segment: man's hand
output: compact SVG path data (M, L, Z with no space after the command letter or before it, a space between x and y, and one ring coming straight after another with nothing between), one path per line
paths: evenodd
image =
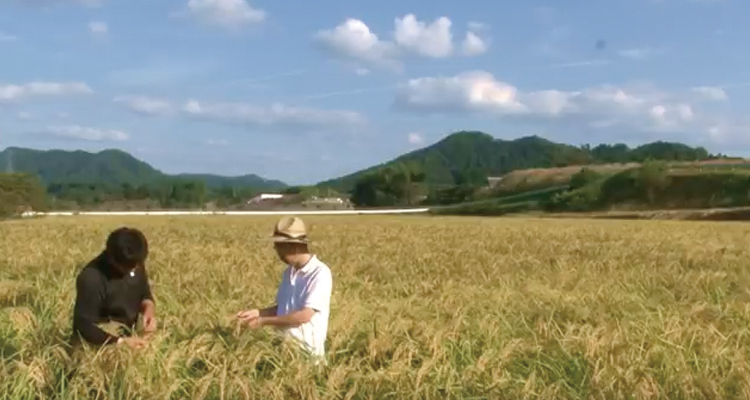
M251 329L259 329L263 327L264 317L259 316L257 317L242 321L245 325Z
M128 337L126 338L120 338L117 342L118 345L125 345L133 349L139 350L147 346L147 342L145 339L134 337Z
M251 320L256 319L260 317L260 310L256 309L251 309L253 310L242 311L237 314L236 317L241 322L245 323Z
M143 309L143 318L144 332L149 335L155 332L157 327L157 322L155 316L155 308L153 303L149 301L145 301Z

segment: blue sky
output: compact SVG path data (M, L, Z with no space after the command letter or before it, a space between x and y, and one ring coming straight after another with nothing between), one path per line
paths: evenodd
M738 155L750 154L750 57L745 45L750 35L750 2L735 0L609 0L403 1L353 2L349 1L185 0L3 0L0 13L0 146L97 150L114 147L128 151L166 172L254 173L294 184L312 183L360 169L437 141L454 130L483 130L499 138L509 139L532 134L571 144L676 140Z

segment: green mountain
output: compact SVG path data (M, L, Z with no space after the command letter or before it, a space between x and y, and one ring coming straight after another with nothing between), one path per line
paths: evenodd
M464 174L478 171L487 176L499 176L515 170L534 168L549 168L576 165L617 162L637 162L652 158L661 160L682 161L705 159L711 156L704 148L693 148L680 143L656 142L643 145L632 149L623 144L578 147L554 142L537 136L529 136L511 140L497 139L486 133L474 131L461 131L452 134L432 145L407 153L392 160L342 177L322 182L317 185L344 191L350 190L358 179L368 173L400 163L416 165L426 174L425 182L432 185L453 184L457 173Z
M128 183L134 185L146 184L169 178L190 178L204 181L209 188L215 188L223 186L250 187L261 190L274 190L288 186L280 181L265 179L256 175L247 175L232 177L204 174L186 174L170 175L162 172L124 151L111 149L94 153L78 150L74 151L56 150L38 150L25 148L9 147L0 153L0 171L24 172L37 174L46 183Z

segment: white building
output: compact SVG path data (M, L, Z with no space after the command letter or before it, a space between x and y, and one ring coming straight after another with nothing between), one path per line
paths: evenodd
M502 181L504 177L488 177L487 179L489 188L490 187L494 187L495 186Z
M250 199L247 203L260 203L266 200L269 200L280 199L284 197L282 194L264 193L256 196Z

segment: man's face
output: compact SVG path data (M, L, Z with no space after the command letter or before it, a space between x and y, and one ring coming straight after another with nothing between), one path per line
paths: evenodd
M304 252L302 247L305 245L301 245L294 243L275 243L275 249L281 261L288 264L292 262L295 256Z
M288 257L290 254L290 247L288 244L282 243L274 243L274 248L278 256L282 262L288 263Z

